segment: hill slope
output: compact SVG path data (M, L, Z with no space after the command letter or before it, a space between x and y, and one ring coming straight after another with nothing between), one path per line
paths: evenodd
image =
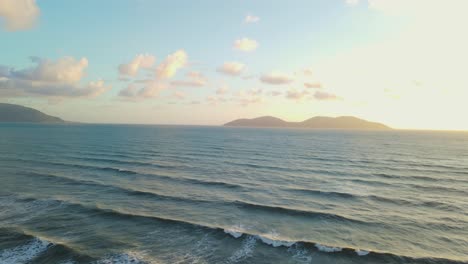
M251 119L238 119L231 122L225 124L225 126L243 126L264 127L286 127L288 126L288 122L278 118L270 116L262 116L264 117L260 117Z
M251 119L238 119L225 124L224 126L258 127L289 127L304 128L327 129L346 129L369 130L380 130L391 129L391 128L381 123L371 122L351 116L345 116L333 118L331 117L314 117L301 122L289 122L273 117L266 116L268 117L262 117Z
M43 113L35 109L14 104L0 103L0 122L23 122L46 123L64 123L65 121L57 117L51 116Z

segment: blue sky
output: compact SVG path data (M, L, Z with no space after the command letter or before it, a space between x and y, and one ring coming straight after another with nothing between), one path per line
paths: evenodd
M73 121L116 123L220 124L234 118L273 115L295 122L316 115L353 115L385 123L398 128L468 129L468 124L447 120L444 115L459 117L466 108L459 98L466 95L466 82L458 70L449 71L442 64L458 67L468 53L462 48L467 38L458 35L464 18L460 11L467 4L460 0L439 1L365 0L266 1L256 0L214 1L152 1L146 0L124 1L106 1L0 0L0 65L9 71L0 74L0 101L25 104ZM139 54L155 61L146 67L140 66L134 73L118 71L120 65L136 66ZM164 64L167 70L174 68L174 74L158 75L154 72ZM247 46L235 49L235 41L244 39ZM424 61L430 53L435 67L430 67ZM434 104L444 105L444 111L434 112ZM443 22L434 25L435 13ZM432 34L443 36L435 42ZM224 64L230 72L219 71ZM232 72L233 63L241 68ZM256 48L246 47L255 42ZM30 56L41 59L31 61ZM447 42L459 43L450 46Z

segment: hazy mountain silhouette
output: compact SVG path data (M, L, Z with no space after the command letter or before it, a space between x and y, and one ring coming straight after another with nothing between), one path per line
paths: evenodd
M60 118L48 115L41 112L32 108L26 107L19 105L3 103L0 103L0 122L23 122L46 123L64 123L65 121Z
M391 128L381 123L371 122L351 116L345 116L333 118L334 117L322 117L320 116L311 118L301 122L288 122L278 118L270 116L261 117L250 119L238 119L225 124L224 126L258 127L289 127L304 128L327 129L355 129L380 130L391 129Z

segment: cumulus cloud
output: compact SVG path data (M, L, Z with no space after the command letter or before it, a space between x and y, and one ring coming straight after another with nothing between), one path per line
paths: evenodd
M303 71L304 73L304 75L308 76L312 76L313 75L313 71L312 68L308 68Z
M257 16L251 15L247 15L244 20L245 23L255 23L259 21L261 19Z
M154 64L156 60L154 56L147 54L139 54L130 62L126 64L120 64L118 68L120 75L124 75L133 76L137 75L138 72L140 68L147 68L145 69L151 68Z
M13 69L10 72L10 77L18 79L35 81L46 82L69 83L75 83L82 79L84 72L88 65L88 61L85 57L78 60L72 57L63 57L56 60L56 61L34 57L30 57L31 61L37 64L35 67L19 70L18 71Z
M304 82L304 87L307 88L319 89L323 87L321 83L319 82L306 82L305 84Z
M66 57L60 58L55 61L33 57L31 59L36 66L19 70L5 66L0 66L0 95L7 96L29 96L68 97L95 97L109 90L111 87L107 85L101 80L89 82L87 85L81 85L80 82L85 74L85 70L88 65L88 60L84 58L78 60L72 57Z
M172 54L171 54L157 67L156 72L156 76L161 79L165 79L173 77L177 72L180 69L186 66L187 65L188 57L187 53L183 50L179 50Z
M301 100L308 95L309 95L309 92L306 90L299 91L295 89L290 89L292 90L287 91L286 96L287 99L296 100L296 101Z
M247 38L241 38L243 39L239 39L234 42L234 49L241 50L239 51L244 51L248 52L257 49L258 45L257 41Z
M184 80L168 82L167 80L173 77L178 71L186 66L188 62L188 58L187 53L183 50L177 50L177 51L167 56L165 60L156 67L156 77L149 79L135 80L119 92L119 96L126 99L126 100L135 101L157 97L162 91L172 86L176 87L189 86L204 86L207 82L205 77L201 74L197 72L191 72L187 73L188 79ZM133 61L120 67L118 70L126 75L136 75L140 68L151 68L155 62L155 58L150 55L137 55Z
M335 100L339 99L339 97L333 94L325 92L319 91L318 91L314 93L314 98L318 100Z
M229 87L225 85L226 86L223 86L217 89L216 92L217 95L224 95L228 93L229 91Z
M0 16L4 21L4 28L9 31L25 30L33 26L36 20L40 13L40 11L37 5L35 0L0 0Z
M132 83L127 86L127 87L123 89L119 92L119 96L126 97L135 97L137 93L138 89L137 85L133 83Z
M206 85L207 84L207 80L205 76L201 73L192 71L186 74L187 79L185 80L178 80L170 82L171 86L180 87L201 87Z
M282 94L282 92L278 91L272 91L268 93L270 96L274 96L274 97L278 96Z
M237 62L226 62L216 70L218 71L218 72L233 76L239 76L245 68L245 65L241 63Z
M161 91L167 88L167 84L153 80L149 80L143 83L132 83L130 84L119 92L119 96L132 100L143 99L153 98L159 95Z
M267 74L265 74L260 77L260 81L264 83L275 85L281 85L290 83L294 80L292 76L289 75L284 73L274 71Z

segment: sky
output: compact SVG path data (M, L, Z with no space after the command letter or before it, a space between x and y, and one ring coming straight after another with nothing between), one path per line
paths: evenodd
M100 0L63 1L45 0L0 0L0 102L23 104L70 121L103 123L219 125L235 119L271 115L290 121L301 121L314 116L353 116L384 123L394 128L417 129L468 130L468 31L467 0L461 0L217 0L188 1L184 0Z

